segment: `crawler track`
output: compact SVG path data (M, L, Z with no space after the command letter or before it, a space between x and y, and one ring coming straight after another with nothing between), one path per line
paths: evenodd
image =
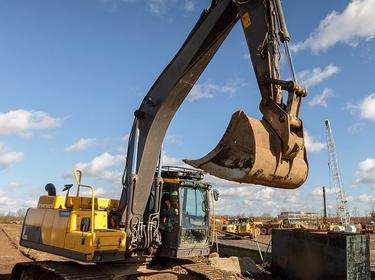
M116 271L111 269L111 263L106 266L88 265L80 264L73 262L64 262L45 261L41 262L29 262L16 264L13 269L11 279L14 280L49 280L53 279L60 280L84 280L95 279L100 280L129 279L139 279L136 277L150 277L150 279L168 279L168 271L164 270L158 271L150 271L143 273L133 273L127 269L127 265L125 263L122 269ZM181 270L183 270L182 277L176 276L176 279L218 280L233 280L242 279L227 272L221 271L203 263L181 264Z
M35 262L19 263L15 265L12 271L11 279L18 280L46 280L50 279L63 280L84 280L89 279L108 280L112 279L109 275L105 274L94 265L81 265L77 263L71 262L50 262L46 261L44 262Z

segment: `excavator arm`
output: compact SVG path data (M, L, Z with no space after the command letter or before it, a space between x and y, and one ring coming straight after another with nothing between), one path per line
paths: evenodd
M243 112L235 113L223 138L215 149L202 159L186 162L191 165L202 169L214 175L228 180L286 188L295 188L301 185L307 177L307 162L303 139L303 127L298 115L302 96L306 95L306 90L293 81L280 81L279 52L280 40L285 42L289 40L279 0L213 0L211 6L204 11L183 45L174 58L161 74L143 100L138 110L135 111L135 117L129 140L126 164L123 179L123 187L118 212L126 229L131 251L143 250L160 241L158 230L159 197L162 181L159 175L155 180L155 173L164 137L171 120L178 109L237 21L241 20L262 97L260 109L264 116L261 121L247 117ZM146 217L145 211L153 183L156 187L156 202L152 213ZM288 92L287 103L283 103L283 90Z

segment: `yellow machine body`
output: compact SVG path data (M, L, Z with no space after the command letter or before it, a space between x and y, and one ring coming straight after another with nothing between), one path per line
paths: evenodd
M108 210L118 205L118 200L103 198L53 196L52 196L40 196L37 208L30 208L25 218L20 244L27 247L87 262L97 262L124 259L126 244L126 236L125 231L109 228L108 221ZM94 201L94 205L92 208L92 201Z
M248 236L251 238L255 238L259 236L260 235L260 231L261 223L253 222L246 218L239 218L239 220L234 220L233 223L229 224L226 228L226 232L229 233L235 234L241 236Z

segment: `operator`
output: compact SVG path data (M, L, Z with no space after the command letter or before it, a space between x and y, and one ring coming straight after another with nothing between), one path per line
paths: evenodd
M167 193L165 199L162 205L162 207L160 219L160 229L166 231L171 232L173 229L175 224L178 224L179 216L179 203L178 192L177 190L173 190L169 195Z

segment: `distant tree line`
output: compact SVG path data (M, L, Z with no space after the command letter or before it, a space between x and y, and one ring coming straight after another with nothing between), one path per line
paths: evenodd
M24 218L26 213L26 209L25 208L21 208L16 211L17 212L13 212L9 211L8 213L0 213L0 223L2 224L17 223L22 222Z

